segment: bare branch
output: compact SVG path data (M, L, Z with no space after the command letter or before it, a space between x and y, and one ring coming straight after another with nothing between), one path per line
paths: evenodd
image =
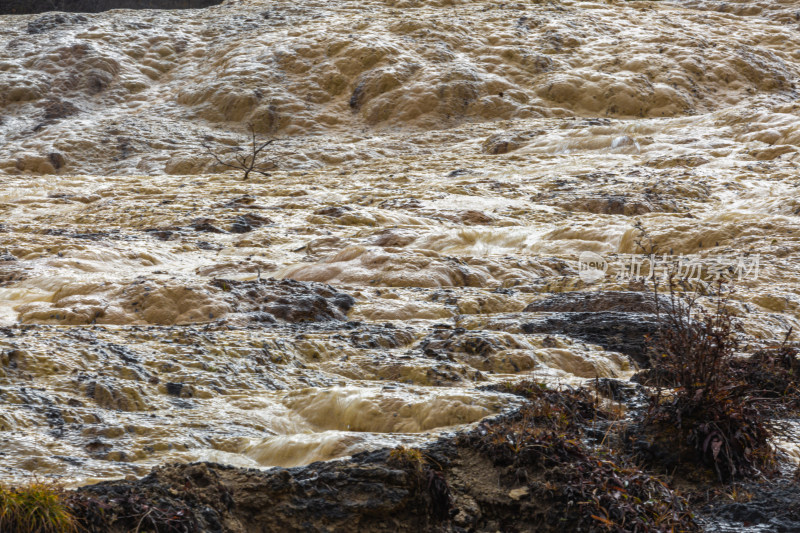
M220 165L228 168L232 168L243 172L243 179L248 179L251 172L254 172L266 176L270 175L266 169L258 168L258 158L265 149L275 141L271 139L259 144L256 132L252 123L248 124L251 134L251 145L250 154L237 154L233 156L233 162L226 162L216 153L212 149L205 141L201 145L206 149L205 153L211 156ZM240 152L243 151L242 147L238 146L234 149ZM269 162L275 167L275 162Z

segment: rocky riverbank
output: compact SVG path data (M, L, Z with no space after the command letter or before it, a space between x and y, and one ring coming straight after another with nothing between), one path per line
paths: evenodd
M418 449L404 447L363 452L346 459L287 469L254 470L209 463L177 464L157 467L146 477L133 481L111 481L81 488L66 499L82 528L92 532L123 532L139 527L161 532L354 531L376 532L413 531L491 532L496 531L718 531L753 530L790 532L800 527L800 494L794 472L787 471L759 480L746 480L722 485L714 482L710 465L689 461L701 471L677 476L656 475L669 465L661 463L641 471L629 450L621 446L622 432L614 426L636 422L598 407L598 389L626 403L633 412L641 415L643 387L617 381L605 381L595 390L550 390L529 381L508 390L527 397L527 403L518 411L482 422L473 430L450 435Z

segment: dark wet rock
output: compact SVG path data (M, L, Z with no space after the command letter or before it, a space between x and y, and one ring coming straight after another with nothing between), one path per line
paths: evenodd
M55 455L52 457L73 466L82 466L87 461L83 458L69 456Z
M376 237L373 242L374 245L385 247L403 247L415 241L418 237L413 232L394 229L387 229L376 233Z
M524 312L553 313L549 316L538 317L521 325L522 332L529 333L562 334L626 354L641 367L650 367L650 362L645 337L657 338L662 323L656 314L655 299L648 293L625 291L600 291L596 292L570 292L558 294L529 304ZM668 306L668 300L660 299L661 306Z
M65 228L49 228L41 232L44 235L63 236L65 237L90 240L96 241L103 240L132 240L136 237L122 233L117 229L109 231L102 231L86 233L74 233ZM55 196L55 198L59 198L65 201L69 202L70 199L66 196Z
M75 115L81 111L73 104L66 100L54 100L49 102L45 105L44 112L44 118L49 121L53 121Z
M200 232L221 233L227 233L226 231L217 227L213 219L205 218L197 218L191 222L190 227L196 231Z
M423 203L418 198L400 197L394 197L383 201L378 205L382 208L391 209L419 209L423 207Z
M105 442L98 438L91 441L87 443L84 447L89 454L98 455L103 455L111 449L111 445Z
M198 241L196 245L200 249L205 250L220 251L223 247L222 245L214 243L210 243L206 241ZM172 235L170 231L167 239L161 239L164 240L168 240Z
M313 212L317 215L327 216L333 218L337 218L342 216L352 211L352 208L345 206L330 206L328 207L322 208Z
M65 422L62 411L55 407L49 407L44 412L47 424L52 428L56 429L56 431L50 433L53 435L59 437L63 435L63 427Z
M698 512L699 521L707 531L766 531L779 533L800 532L800 485L794 480L781 480L773 484L747 483L736 488L741 501L733 501L727 494L717 498Z
M522 332L529 333L563 334L590 343L599 345L608 350L616 351L626 354L641 367L648 367L650 363L645 336L656 337L660 328L660 323L655 314L612 312L588 312L584 313L558 313L549 317L536 318L521 325Z
M164 229L152 228L145 230L145 232L160 240L165 241L176 239L180 236L180 233L174 229Z
M91 240L95 241L111 239L112 240L130 240L131 236L120 234L118 230L111 230L113 231L106 232L76 233L68 234L69 237L73 238Z
M13 255L9 253L5 252L6 253L0 253L0 262L6 262L17 261L17 258Z
M57 192L55 193L48 194L47 198L51 199L55 199L70 200L75 197L73 196L75 195L64 193Z
M52 152L48 154L48 159L55 170L58 170L62 168L67 165L67 160L65 156L58 152Z
M27 33L32 34L38 34L46 32L59 27L78 24L86 24L88 20L86 16L66 13L49 13L27 24ZM4 0L4 7L0 9L0 13L9 13L16 0ZM51 8L46 11L56 11L55 4L59 4L58 0L52 0L48 2ZM35 0L29 0L25 2L30 10L33 4L35 4ZM27 11L30 12L42 12L40 11ZM24 11L18 11L19 14Z
M181 409L193 409L197 406L191 402L181 398L170 398L170 404L174 407Z
M346 314L355 303L353 297L348 294L336 291L332 286L313 282L302 282L288 279L284 280L271 279L245 282L231 280L215 279L210 284L230 294L231 305L235 312L250 314L253 321L262 322L273 322L279 320L292 323L301 322L312 322L336 320L346 320Z
M182 383L169 382L165 384L166 388L167 394L174 396L180 396L184 386L184 384Z
M347 338L352 345L358 348L373 349L391 349L406 346L413 342L416 337L415 331L411 328L400 328L396 327L392 324L388 324L381 326L362 326L351 332ZM341 338L341 335L335 335L331 338Z
M596 292L570 292L560 293L531 303L523 311L528 312L598 312L605 311L643 313L656 313L655 301L651 293L628 291L598 291ZM668 302L662 297L659 302L664 307Z
M519 342L520 337L502 332L487 330L467 330L460 327L454 328L435 328L416 345L411 353L419 354L427 360L441 361L446 369L450 369L451 363L455 363L454 367L459 369L460 379L483 381L482 372L510 374L528 371L536 367L536 358L532 355L530 344ZM450 378L455 381L455 376L451 373Z
M173 527L183 526L175 531L230 532L275 531L331 531L335 530L384 531L421 531L436 521L425 515L424 489L417 487L412 473L386 465L387 451L368 454L360 454L349 461L312 464L308 467L265 471L240 469L205 463L159 467L146 477L135 482L119 481L106 482L79 489L72 499L76 513L85 525L95 526L89 531L133 531L142 516L153 506L173 518ZM114 511L102 513L104 507Z
M166 393L170 396L183 399L192 398L196 397L196 390L194 386L181 382L166 382L165 387ZM186 408L186 405L178 403L181 408ZM194 405L188 404L192 407Z
M651 195L621 194L581 195L566 194L560 193L538 194L530 199L535 202L558 206L568 211L585 212L599 214L633 216L655 212L676 212L680 210L677 203L674 199Z
M469 169L460 168L462 169L457 169L452 171L447 174L447 177L459 177L459 176L471 174L473 171Z
M234 233L246 233L265 225L274 223L271 219L252 213L247 214L236 217L231 226L230 232Z
M239 234L248 232L252 231L253 227L242 217L237 217L231 225L230 232Z
M85 13L96 13L113 9L199 9L220 4L221 0L3 0L0 4L0 14L33 14L54 11ZM54 15L69 16L62 13L57 13ZM53 28L45 28L44 32ZM29 32L32 33L40 33L40 31Z
M69 235L69 231L67 229L61 228L48 228L43 231L42 232L43 235L47 235L64 236Z
M509 347L502 344L496 339L491 336L491 332L467 331L461 327L453 329L439 329L424 338L418 346L425 355L434 356L440 353L463 353L469 355L476 355L485 358Z

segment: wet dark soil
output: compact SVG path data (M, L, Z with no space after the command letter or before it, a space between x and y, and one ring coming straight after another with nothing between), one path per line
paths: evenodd
M63 12L86 13L96 13L113 9L198 9L220 4L221 0L4 0L0 5L0 15L17 14L32 14L56 11Z

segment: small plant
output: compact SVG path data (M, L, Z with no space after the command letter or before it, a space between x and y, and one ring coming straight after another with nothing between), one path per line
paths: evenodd
M666 303L658 294L658 287L654 281L653 296L661 327L657 339L650 339L651 362L655 372L656 383L665 379L668 384L676 386L684 393L699 400L705 395L712 395L724 386L730 384L731 361L738 347L737 326L728 306L733 289L722 280L718 280L712 312L706 311L698 302L700 295L698 289L678 291L679 284L685 290L687 285L678 281L670 274L667 280L668 299Z
M35 482L28 485L17 487L10 487L0 486L0 530L4 533L73 533L77 531L75 520L62 500L63 492L60 487L46 483Z
M389 462L405 468L421 471L426 463L424 455L420 450L403 446L400 446L392 450L389 455Z
M518 412L504 416L497 421L485 422L471 435L462 437L471 448L479 450L501 471L499 478L500 486L509 488L523 486L532 499L544 507L558 512L542 514L542 525L563 531L699 531L689 510L687 502L661 481L630 465L606 446L600 445L592 449L586 444L588 423L595 420L608 421L612 415L597 406L590 391L584 388L557 390L532 381L524 381L516 384L501 384L494 389L523 396L527 401Z
M729 490L723 493L724 496L735 502L750 502L754 497L753 493L747 490L742 486L738 484L734 483Z
M721 278L717 281L713 309L709 312L698 303L699 291L678 293L679 284L670 273L666 282L669 298L667 305L661 305L657 282L653 281L653 294L661 325L657 338L648 339L651 352L650 383L657 385L645 421L650 428L676 433L678 446L688 446L693 453L685 454L688 458L692 456L712 466L720 481L771 471L774 466L774 453L769 444L770 434L764 414L754 399L754 389L741 379L736 369L738 342L736 333L737 325L728 305L732 289L727 281ZM669 394L664 394L665 387L671 389Z
M259 165L258 161L264 150L275 141L272 138L264 142L259 141L253 123L248 124L252 139L250 148L246 153L244 148L236 146L235 150L242 153L236 154L232 162L225 162L220 155L214 152L206 140L202 144L206 153L216 160L217 163L222 166L242 171L244 180L248 179L250 174L253 172L266 176L270 176L266 169ZM274 168L275 164L271 163L271 168Z

